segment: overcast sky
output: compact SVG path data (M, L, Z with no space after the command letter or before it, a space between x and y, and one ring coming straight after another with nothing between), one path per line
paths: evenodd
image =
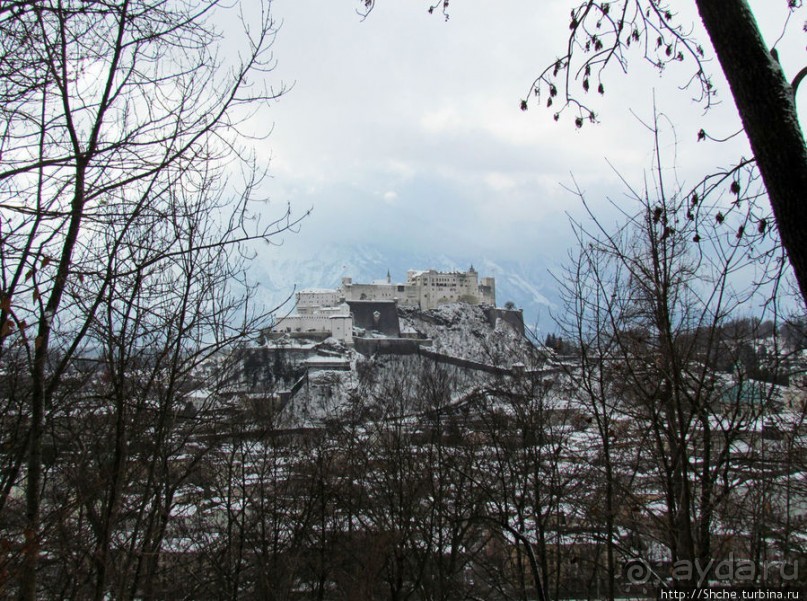
M731 134L740 124L716 62L710 63L722 103L704 114L703 107L691 101L692 92L677 89L691 76L692 65L685 63L661 76L634 54L628 77L612 69L605 79L606 96L592 100L602 123L577 130L570 117L554 123L551 111L534 104L524 113L518 107L536 74L563 50L571 0L546 0L540 3L523 0L453 0L447 23L439 14L427 15L427 2L418 0L380 0L376 10L364 22L356 13L356 0L273 0L274 15L281 25L274 48L277 67L270 79L292 87L261 119L275 126L272 135L260 146L261 160L271 160L267 192L275 203L290 202L296 213L314 209L299 235L272 253L291 253L300 247L317 247L326 242L354 242L396 252L478 254L503 259L536 254L552 262L565 256L570 240L566 212L580 214L580 203L566 188L574 178L607 216L606 196L619 199L622 188L608 161L628 179L639 182L650 165L652 139L631 112L650 119L654 93L659 110L669 115L677 128L677 157L669 136L667 150L677 164L682 182L693 183L708 170L749 153L743 138L728 144L696 143L696 132L702 127L717 137ZM783 64L791 77L805 62L804 9L792 16L788 39L780 43ZM752 1L769 45L779 36L787 13L785 0ZM699 28L695 14L681 14L681 23Z

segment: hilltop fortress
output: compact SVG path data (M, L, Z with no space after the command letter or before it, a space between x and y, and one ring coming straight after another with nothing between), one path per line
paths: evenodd
M350 277L343 277L341 286L337 292L345 301L354 300L394 300L400 306L415 308L422 310L432 309L442 304L457 302L476 305L495 305L495 280L492 276L480 279L472 265L467 272L442 272L434 270L420 271L412 270L408 271L406 284L393 284L388 271L386 280L366 284L354 283ZM298 298L302 300L305 295L302 291Z
M351 343L354 324L364 328L380 325L382 318L397 306L426 310L450 303L460 303L495 306L495 279L491 277L480 278L472 265L467 272L442 272L431 269L424 271L409 270L406 283L392 283L389 271L385 280L368 283L354 283L351 277L343 277L341 286L336 289L304 289L297 293L296 313L278 320L270 330L275 333L317 333L328 334L339 340ZM354 318L360 317L361 324L356 324Z

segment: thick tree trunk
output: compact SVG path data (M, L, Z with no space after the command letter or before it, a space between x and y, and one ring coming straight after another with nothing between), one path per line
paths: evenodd
M807 192L807 149L797 116L793 90L779 64L765 46L752 12L746 0L696 0L699 12L729 84L768 193L782 242L795 273L803 300L807 301L807 207L804 197Z
M67 284L68 276L82 223L85 200L85 183L87 160L81 157L76 168L75 187L71 204L70 222L61 251L59 264L53 287L44 311L39 321L31 377L32 382L31 421L27 463L25 548L21 570L20 600L25 601L36 601L38 569L40 550L40 520L43 467L42 449L44 430L45 405L51 394L47 371L47 363L54 317L58 312Z

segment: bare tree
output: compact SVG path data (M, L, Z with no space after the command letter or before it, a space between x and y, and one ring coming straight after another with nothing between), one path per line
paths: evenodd
M697 218L692 198L668 187L658 150L659 120L650 127L656 138L656 160L651 187L630 192L637 211L624 211L625 224L614 230L608 229L591 214L591 225L577 225L579 248L571 268L562 279L568 306L565 334L575 339L582 355L581 389L601 428L606 418L610 426L600 434L606 443L615 441L614 416L622 416L636 427L628 434L653 453L642 454L630 487L622 488L610 469L605 475L612 480L610 496L617 493L644 515L645 531L668 547L672 561L684 560L706 566L714 554L713 535L719 509L732 489L736 464L731 450L745 429L770 411L774 386L759 382L741 359L744 346L757 340L755 331L739 332L728 323L745 303L763 303L776 294L777 279L764 274L780 274L773 256L763 253L769 260L751 285L743 284L738 272L760 266L747 253L742 234L750 218L748 210L734 213L736 234L727 233L724 223ZM647 501L656 494L663 494L663 512ZM612 526L618 517L613 509L609 513Z
M255 166L240 144L240 127L260 104L278 96L260 78L272 64L269 51L274 31L266 2L250 8L240 55L225 61L216 52L219 34L213 23L224 7L217 2L171 4L124 0L117 2L4 2L0 14L3 44L0 60L3 131L0 143L4 161L0 176L0 259L2 266L0 285L0 354L14 359L27 384L15 390L14 410L3 417L10 424L18 414L24 441L24 470L19 470L19 453L8 459L9 473L24 481L26 500L20 583L21 598L35 599L42 533L43 441L66 378L79 356L107 348L110 369L130 366L116 363L115 335L124 354L131 352L131 336L164 325L163 354L152 359L173 373L160 383L167 404L173 407L189 356L199 357L199 343L215 349L244 332L249 320L232 321L234 306L221 287L233 273L227 265L241 243L270 235L289 224L285 219L267 226L252 221L247 203L255 184ZM228 180L239 177L239 163L246 175L242 200L232 205L224 202ZM105 320L107 331L100 341L92 336ZM100 591L106 578L98 572ZM116 502L109 496L106 513Z

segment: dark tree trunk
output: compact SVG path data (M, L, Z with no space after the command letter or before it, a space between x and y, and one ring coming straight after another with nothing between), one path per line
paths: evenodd
M807 205L805 198L807 187L807 149L797 116L793 90L779 64L765 46L752 12L745 0L696 0L700 15L710 38L730 87L770 199L782 242L795 273L803 300L807 300Z
M67 280L83 219L85 200L85 181L87 162L86 158L80 158L77 165L69 225L63 245L54 285L38 325L32 370L31 421L27 462L25 547L21 571L20 599L24 601L35 601L37 597L37 585L40 548L40 519L43 472L42 448L45 423L45 406L51 396L53 383L48 379L47 366L54 317L59 309L67 284Z

